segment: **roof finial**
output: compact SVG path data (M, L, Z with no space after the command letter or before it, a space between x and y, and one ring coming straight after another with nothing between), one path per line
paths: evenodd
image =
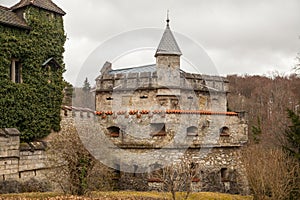
M166 23L167 21L167 26L169 26L170 19L169 18L169 10L167 10L167 18Z

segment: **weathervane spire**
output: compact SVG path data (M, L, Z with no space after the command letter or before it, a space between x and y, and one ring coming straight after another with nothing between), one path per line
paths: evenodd
M166 23L167 21L167 26L169 26L170 19L169 18L169 10L167 10L167 18Z

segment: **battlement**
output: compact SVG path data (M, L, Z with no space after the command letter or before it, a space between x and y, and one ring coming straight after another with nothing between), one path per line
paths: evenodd
M151 72L141 72L125 73L121 69L119 74L118 72L112 73L107 73L100 76L96 79L96 92L119 91L123 91L135 89L144 90L150 90L163 88L167 87L170 88L174 88L184 90L189 90L206 92L210 91L219 92L228 92L228 80L224 77L205 75L191 73L187 73L182 71L179 72L180 76L179 85L175 87L166 83L162 85L160 83L157 71Z

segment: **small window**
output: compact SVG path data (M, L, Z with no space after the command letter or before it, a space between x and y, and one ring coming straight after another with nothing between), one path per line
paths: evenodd
M194 126L190 126L192 127L188 127L187 130L187 136L198 136L198 128Z
M133 170L133 176L136 177L138 168L138 165L133 165L134 169Z
M194 162L192 162L188 165L190 165L190 169L193 170L195 170L197 168L197 164Z
M24 12L23 15L23 19L27 20L26 12Z
M119 180L121 176L120 165L119 164L115 164L114 169L114 173L112 179L115 180Z
M140 99L147 99L149 97L147 95L144 95L140 96Z
M55 17L54 13L47 13L46 15L49 21L50 21L55 18Z
M229 181L229 177L228 170L227 168L222 168L221 171L221 181L224 182L228 182Z
M151 136L166 136L165 124L163 123L155 123L151 124Z
M10 78L12 82L17 83L22 83L22 66L20 62L18 60L14 59L11 61L10 72Z
M111 137L119 137L120 133L120 128L115 126L113 126L106 129L108 130Z
M108 97L107 96L106 100L110 101L114 99L112 97Z
M229 128L225 126L221 128L220 131L220 136L229 136Z

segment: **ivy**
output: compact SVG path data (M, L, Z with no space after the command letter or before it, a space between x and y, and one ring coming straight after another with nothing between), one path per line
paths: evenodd
M48 135L52 130L56 131L60 130L60 107L62 103L63 95L62 91L65 85L61 74L65 71L63 60L64 46L66 38L63 26L63 21L61 16L57 15L52 16L50 12L34 7L27 7L25 11L27 24L31 27L31 31L0 25L0 97L0 128L14 127L19 129L21 133L21 140L27 142L42 138ZM12 58L19 59L22 64L22 76L23 84L13 83L10 79L10 67ZM51 68L50 71L41 65L52 56L61 65L61 69Z

